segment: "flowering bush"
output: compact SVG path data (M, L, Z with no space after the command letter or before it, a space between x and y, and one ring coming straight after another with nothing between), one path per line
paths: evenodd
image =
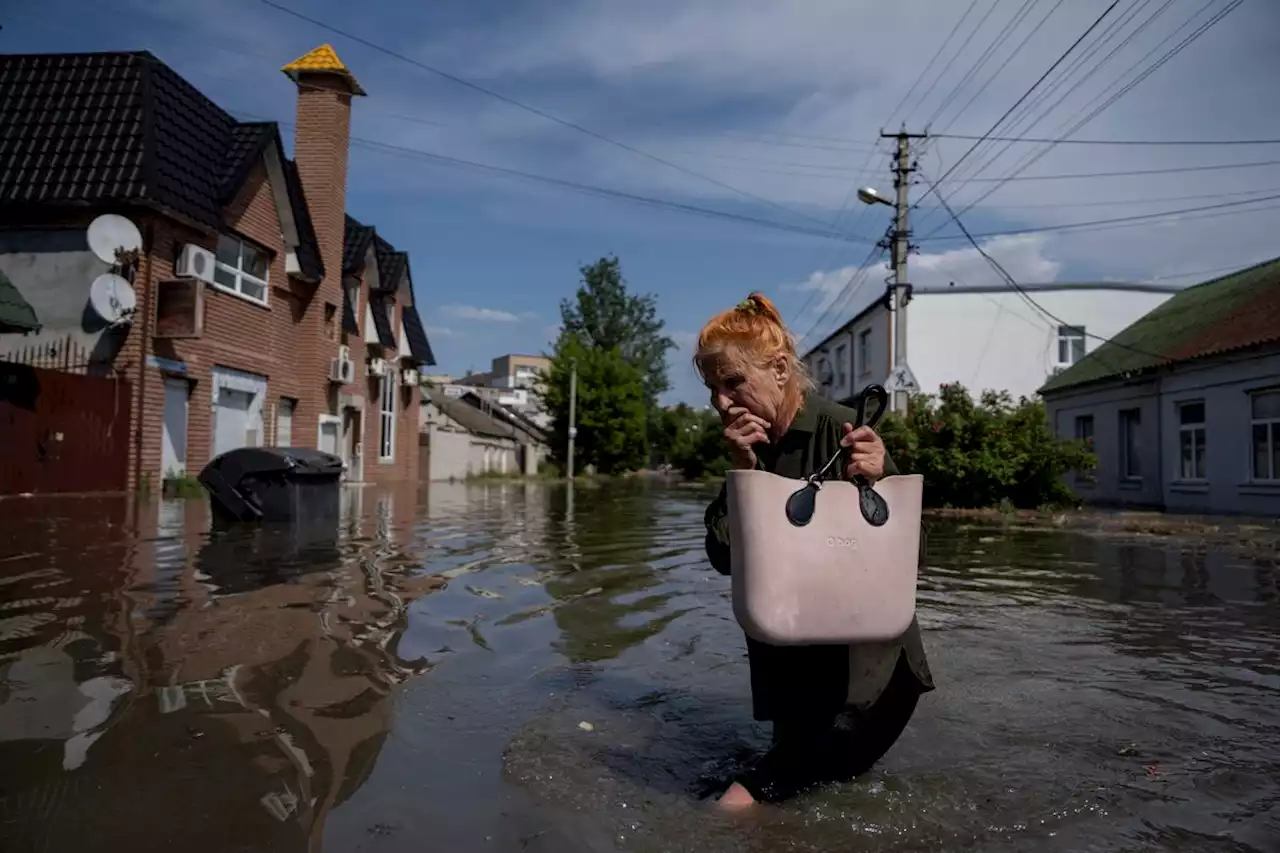
M1024 508L1075 505L1080 502L1064 481L1064 475L1072 471L1087 472L1094 469L1097 460L1084 442L1060 440L1054 435L1041 402L1024 398L1015 403L1007 392L984 392L976 403L961 384L943 385L938 394L913 397L905 417L888 415L878 428L889 454L901 470L925 476L925 500L929 505L962 508L1009 506Z

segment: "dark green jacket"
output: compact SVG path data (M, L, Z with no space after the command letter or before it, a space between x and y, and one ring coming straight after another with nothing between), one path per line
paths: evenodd
M892 643L865 645L774 646L747 637L754 715L757 721L829 716L850 707L865 708L874 703L886 686L899 659L904 656L922 691L934 689L917 622L913 621L906 634ZM845 421L857 425L857 412L809 393L796 419L778 443L755 446L759 469L798 480L811 475L837 451ZM706 511L706 549L712 566L722 574L730 574L730 552L726 492L724 487ZM885 459L885 475L899 474L891 459Z

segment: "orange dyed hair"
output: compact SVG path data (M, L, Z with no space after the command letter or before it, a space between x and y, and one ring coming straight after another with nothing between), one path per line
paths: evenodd
M752 362L759 366L765 366L780 356L789 359L793 383L804 389L809 383L804 367L797 354L794 340L776 307L764 294L754 292L736 306L722 312L709 319L698 334L694 365L701 377L705 380L712 363L724 360L732 363Z

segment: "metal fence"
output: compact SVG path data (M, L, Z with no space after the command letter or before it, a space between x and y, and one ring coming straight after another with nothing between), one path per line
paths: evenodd
M64 339L23 344L18 343L12 344L0 351L0 362L5 362L72 374L98 374L110 372L110 367L104 364L95 364L91 359L91 351L82 343L76 340L71 334Z

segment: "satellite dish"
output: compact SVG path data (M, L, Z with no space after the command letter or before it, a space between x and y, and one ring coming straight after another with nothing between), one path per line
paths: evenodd
M119 248L128 251L141 249L142 243L141 235L136 225L126 217L115 214L105 214L97 217L89 225L87 231L87 240L90 248L99 259L107 263L116 264L116 253Z
M94 311L109 324L114 324L129 320L136 308L136 297L133 289L127 280L117 274L105 273L95 278L90 287L89 302Z

